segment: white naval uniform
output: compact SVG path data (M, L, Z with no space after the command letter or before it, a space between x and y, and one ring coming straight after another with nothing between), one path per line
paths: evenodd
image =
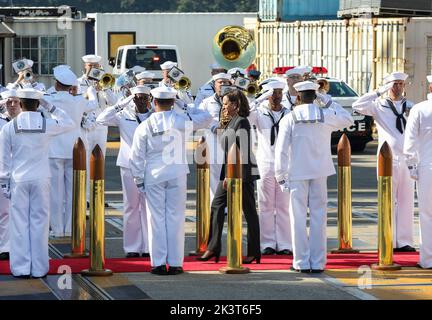
M74 129L59 135L52 139L49 152L49 160L52 178L51 180L50 205L51 214L50 223L53 236L57 237L70 236L71 232L72 206L73 170L73 150L76 140L80 137L82 138L80 126L82 117L84 112L88 112L96 108L96 102L84 99L81 95L73 96L64 90L47 97L47 100L55 106L65 111L74 123ZM87 148L86 153L90 153Z
M132 100L128 106L120 110L117 106L110 107L104 110L97 118L97 123L106 126L114 126L119 127L121 143L116 165L120 167L123 192L124 211L123 220L123 246L125 253L148 253L148 234L145 196L140 193L133 179L129 164L130 152L134 134L139 125L148 118L150 112L143 114L138 114L135 109L135 105Z
M206 131L205 137L209 149L210 173L210 205L213 199L216 192L217 187L220 181L220 178L222 167L224 160L224 153L220 141L220 137L217 135L216 128L219 128L222 105L221 99L215 94L210 97L206 99L200 104L199 109L204 110L209 112L213 119Z
M45 90L46 92L46 88L44 84L40 82L35 82L31 83L28 82L24 83L17 83L19 84L14 83L10 83L5 87L10 90L12 89L16 90L21 89L32 88L36 90L44 92Z
M353 120L350 114L334 102L329 108L323 109L314 104L296 106L292 112L282 119L275 149L275 173L278 181L289 181L291 231L293 242L293 268L298 269L311 269L324 270L326 262L327 246L326 236L327 214L327 177L336 173L332 159L330 146L332 132L353 125ZM310 231L308 237L307 230L307 219L308 207L310 215Z
M420 227L420 258L419 263L422 268L432 268L432 199L431 195L432 185L432 100L428 100L415 105L411 110L408 119L405 133L404 144L404 153L406 157L406 161L409 166L417 166L418 170L417 192L418 200Z
M291 251L292 247L291 230L289 214L289 194L282 192L276 180L274 168L275 150L280 121L291 111L283 106L279 112L271 111L268 100L260 104L260 106L251 112L248 118L249 122L257 128L258 144L256 156L260 176L257 185L260 231L260 237L261 251L268 247L280 251L287 249ZM272 129L274 139L272 141Z
M197 95L194 102L196 108L198 108L201 103L206 99L214 95L215 94L214 81L211 80L202 86L198 89Z
M378 99L378 95L374 92L364 95L355 102L352 107L354 111L364 115L372 116L377 124L379 141L378 146L378 153L384 142L388 143L391 149L393 158L392 186L393 192L393 242L394 248L400 248L408 245L413 247L413 238L414 200L414 182L410 176L403 152L404 136L396 127L396 120L397 118L391 109L386 99ZM397 112L401 114L402 108L402 102L406 101L406 106L408 110L413 106L412 102L406 100L402 100L393 102ZM407 113L403 114L403 118L408 119Z
M188 165L186 159L186 148L185 144L187 137L194 130L206 127L212 119L206 111L194 114L177 114L174 110L170 111L152 113L148 119L140 124L134 135L130 161L132 173L135 179L143 181L146 195L147 212L149 231L149 250L152 267L167 265L180 268L183 264L184 250L184 229L186 202ZM188 115L193 121L189 121Z
M10 248L9 239L9 211L10 201L6 198L2 192L0 192L0 253L9 252ZM2 127L7 124L11 120L5 115L0 115L0 133Z
M14 276L31 275L35 277L40 277L46 275L49 269L48 242L50 206L49 200L50 186L49 148L52 137L72 129L74 125L73 121L59 108L55 108L52 114L52 119L44 117L38 112L22 112L13 120L4 126L0 135L0 180L7 182L9 179L11 184L10 229L10 268Z

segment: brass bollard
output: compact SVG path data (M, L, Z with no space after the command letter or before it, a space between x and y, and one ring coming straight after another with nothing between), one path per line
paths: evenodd
M71 254L64 254L64 258L79 258L88 257L85 251L86 249L85 245L86 235L86 152L84 144L80 137L79 137L74 146L73 153L73 191L72 214L72 229Z
M227 266L220 269L219 272L227 274L244 274L250 272L249 268L245 268L241 266L242 262L242 172L240 152L236 144L233 144L228 154L227 165L227 187L228 223L227 246Z
M352 248L352 201L351 178L351 146L346 134L343 134L338 144L337 152L338 154L338 229L339 249L331 251L334 254L360 253L359 251Z
M97 144L92 153L90 160L90 269L84 270L80 273L85 276L109 276L113 274L111 270L104 269L105 261L104 242L105 244L104 223L104 159L103 152Z
M190 252L190 256L202 255L206 251L209 238L210 226L210 173L209 168L208 145L206 142L204 137L200 137L196 151L196 158L199 157L199 163L197 163L196 184L197 199L196 214L196 251Z
M386 141L380 149L378 163L378 248L379 260L378 264L371 265L373 270L390 271L400 270L402 268L398 265L393 263L393 241L392 218L393 205L392 192L392 152Z

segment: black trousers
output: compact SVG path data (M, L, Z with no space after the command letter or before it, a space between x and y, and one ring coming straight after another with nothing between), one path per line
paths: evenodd
M243 182L242 187L243 192L242 197L243 201L243 211L247 224L247 256L261 256L260 249L260 233L258 215L256 209L256 205L254 189L254 181L249 182ZM221 251L221 240L225 217L224 213L227 206L227 191L223 189L223 181L220 181L217 188L214 198L211 205L211 222L208 247L209 250L219 254Z

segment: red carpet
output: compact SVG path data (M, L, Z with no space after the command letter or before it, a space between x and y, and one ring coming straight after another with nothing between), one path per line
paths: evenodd
M343 269L356 268L363 265L370 265L377 262L378 258L377 253L362 253L358 254L344 254L338 255L329 253L326 269ZM127 272L150 272L150 262L148 258L129 259L121 258L119 259L106 259L106 268L118 273ZM292 264L292 258L284 256L266 256L261 260L261 264L245 265L252 270L289 270ZM223 256L217 265L214 261L206 262L202 262L196 261L194 257L185 257L184 268L185 271L218 271L219 268L226 265L226 258ZM89 267L89 259L56 259L50 261L50 269L49 274L57 274L59 266L66 265L71 267L73 273L77 273ZM394 255L394 262L405 267L414 267L418 261L418 253L398 253ZM9 261L0 261L0 274L5 275L10 274Z

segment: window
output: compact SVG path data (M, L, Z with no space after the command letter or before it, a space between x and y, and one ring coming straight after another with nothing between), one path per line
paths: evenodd
M14 61L23 58L27 58L34 61L33 70L34 74L47 75L52 75L54 67L61 64L65 64L65 36L42 36L38 37L15 37L13 44L13 53Z
M335 82L331 81L329 82L330 86L330 91L327 93L333 97L356 97L358 96L346 83L342 82Z
M108 35L108 52L109 56L108 59L115 58L118 48L122 46L135 44L136 38L136 33L134 32L109 32Z
M132 68L137 65L143 67L144 67L148 70L160 70L160 65L167 61L177 62L177 58L176 51L172 49L158 49L139 48L135 49L129 50L128 49L126 59L126 69Z

